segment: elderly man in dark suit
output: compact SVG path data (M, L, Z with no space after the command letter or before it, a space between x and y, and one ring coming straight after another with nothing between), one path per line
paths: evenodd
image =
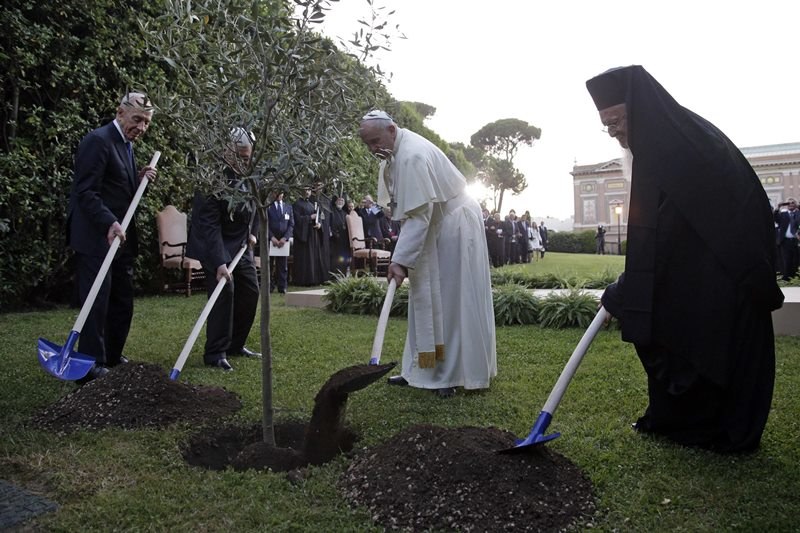
M284 200L285 191L276 189L273 193L274 201L267 207L268 219L268 232L271 246L282 248L288 244L293 235L294 220L292 206ZM286 294L288 282L288 257L282 256L269 257L274 266L276 273L271 283L270 292L275 290L276 280L279 293Z
M121 223L133 199L139 183L145 176L152 181L156 175L156 169L147 166L137 171L132 145L146 132L152 120L154 108L147 96L133 91L122 98L113 121L92 131L83 138L76 153L74 172L67 217L67 243L75 252L76 276L79 301L83 306L111 244L117 236L123 242L111 265L80 335L79 351L95 358L97 363L81 383L101 376L108 372L108 368L128 361L123 352L132 320L134 288L133 281L134 263L138 246L135 221L131 220L127 233L123 232Z
M255 230L255 207L252 201L245 201L234 205L231 212L227 199L206 195L199 191L194 196L192 211L192 225L187 250L187 254L200 260L206 274L209 298L223 276L227 281L207 320L204 364L227 371L234 370L226 357L237 355L260 358L260 354L245 347L245 342L253 324L259 297L259 289L252 249L246 251L232 272L228 266L243 244L247 243L251 247L256 243ZM229 144L224 151L227 166L223 171L224 176L231 188L245 189L240 177L248 170L253 148L252 134L242 128L235 128L231 131Z

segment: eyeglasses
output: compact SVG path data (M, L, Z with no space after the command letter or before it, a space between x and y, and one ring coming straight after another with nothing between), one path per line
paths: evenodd
M603 132L611 136L616 135L619 129L621 123L626 119L626 115L624 113L612 123L605 126L607 127L601 128Z

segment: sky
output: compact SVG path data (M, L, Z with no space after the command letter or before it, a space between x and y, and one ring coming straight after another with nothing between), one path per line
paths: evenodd
M381 52L374 61L393 76L387 85L395 99L424 102L437 110L425 123L448 142L468 143L472 134L491 121L515 117L542 129L541 139L520 149L514 164L527 177L528 189L517 197L506 194L501 210L530 211L534 218L568 219L574 212L572 167L603 162L620 156L619 144L602 132L597 112L585 87L586 80L612 67L641 64L679 103L716 124L738 147L800 142L800 2L793 0L761 0L757 2L705 0L638 1L546 0L374 0L374 6L396 11L389 19L406 37L392 39L390 52ZM368 0L339 0L328 14L323 30L329 36L350 37L359 27L358 18L370 18Z

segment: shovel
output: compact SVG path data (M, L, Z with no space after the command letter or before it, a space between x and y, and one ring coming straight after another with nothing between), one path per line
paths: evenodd
M72 350L91 311L99 291L121 242L119 236L115 236L89 292L79 315L63 347L40 337L38 341L38 359L43 369L55 377L64 380L73 381L85 377L96 363L95 358ZM138 187L121 224L122 230L126 231L140 200L149 181L148 177L143 177ZM149 164L150 167L155 167L162 153L156 150Z
M177 380L202 327L207 319L224 286L228 278L222 277L218 282L207 303L203 309L182 350L170 374L169 378L174 381ZM247 242L245 242L228 267L229 271L233 272L241 258L247 249Z
M386 295L379 319L373 343L369 364L354 365L340 370L329 379L325 387L335 394L346 394L360 390L375 382L395 367L397 362L380 364L381 352L390 311L396 288L396 280L391 280L388 286Z
M569 359L532 428L530 434L524 439L517 440L514 447L500 450L496 453L505 454L520 453L529 451L539 445L559 437L561 433L553 433L549 435L544 435L561 400L570 382L595 336L604 323L608 316L608 312L601 306L598 312Z

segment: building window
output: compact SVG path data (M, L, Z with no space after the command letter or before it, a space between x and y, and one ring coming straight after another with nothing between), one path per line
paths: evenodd
M583 222L586 224L593 224L597 222L596 213L596 201L593 197L592 199L583 199Z

